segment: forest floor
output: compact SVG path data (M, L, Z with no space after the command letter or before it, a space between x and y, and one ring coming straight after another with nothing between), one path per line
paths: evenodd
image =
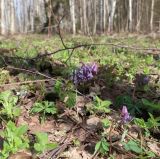
M129 159L133 158L142 159L160 159L160 39L155 39L137 36L125 37L114 36L110 37L105 36L89 37L67 35L63 40L58 36L54 36L49 38L45 35L18 35L8 38L0 37L0 114L0 150L0 158L19 159L34 159L38 158L45 159Z

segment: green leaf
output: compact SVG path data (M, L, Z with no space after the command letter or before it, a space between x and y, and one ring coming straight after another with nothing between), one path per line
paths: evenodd
M28 126L27 125L23 125L19 127L18 127L16 131L16 135L19 136L20 136L26 133L28 129Z
M57 143L48 143L48 134L47 133L43 133L39 132L40 133L36 133L36 143L34 145L35 150L39 152L44 152L45 150L49 150L54 149L58 146Z
M107 140L103 140L102 142L102 146L105 151L109 151L109 144L105 141Z
M22 145L22 139L16 136L14 136L15 148L21 148L20 145Z
M8 122L6 127L11 130L14 131L15 131L16 127L14 122L10 121Z
M49 107L45 109L45 111L46 113L55 114L57 113L57 109L54 107L50 108L52 107Z
M108 128L110 126L110 122L109 119L106 118L102 120L102 124L104 128Z
M57 80L54 86L54 87L55 94L56 92L59 96L61 93L61 89L62 85L61 81Z
M148 151L146 152L148 159L149 157L152 158L156 157L156 156L152 151Z
M47 150L52 150L58 147L58 144L56 143L48 143L46 146Z
M16 107L14 108L13 109L13 113L14 117L18 117L19 116L21 111L20 108Z
M128 151L132 151L139 154L143 152L143 150L139 147L137 143L132 140L131 140L126 144L124 144L125 149Z
M33 113L39 113L43 111L44 109L44 107L33 106L33 107L30 112Z
M38 143L36 143L34 144L34 148L37 152L41 152L45 151L45 146L42 145Z
M135 118L134 120L135 124L139 126L141 128L146 129L147 128L146 121L145 123L144 119Z
M11 94L13 93L10 91L6 91L1 93L0 94L0 102L3 106L1 111L0 113L6 116L8 117L6 118L14 119L12 118L16 117L20 115L19 109L20 110L17 106L16 108L16 104L18 100L18 97Z
M95 105L94 109L101 112L109 113L110 111L110 109L108 107L112 104L111 101L105 100L106 101L101 100L97 95L95 101Z
M65 93L67 94L64 99L65 103L66 103L67 107L71 108L75 106L76 102L76 93L70 92Z
M0 102L3 103L4 101L8 101L9 98L11 94L11 91L6 91L1 93L0 94Z
M145 107L146 105L148 108L152 108L154 110L160 110L160 104L157 103L157 104L154 103L149 101L146 99L142 99L142 101Z
M39 132L37 133L36 134L37 142L42 143L40 144L44 144L48 143L48 134L46 133Z
M6 125L6 129L4 130L2 135L5 140L3 144L3 148L1 152L3 155L4 156L8 156L8 154L12 153L16 153L18 151L22 149L25 149L29 147L29 140L26 140L28 139L24 137L26 136L23 136L27 129L26 126L24 126L16 127L15 123L14 123L11 121L9 121Z
M102 144L100 140L98 143L97 141L95 148L95 152L98 152L101 147L101 143Z
M107 100L103 101L101 103L102 108L103 107L108 107L113 103L111 101Z

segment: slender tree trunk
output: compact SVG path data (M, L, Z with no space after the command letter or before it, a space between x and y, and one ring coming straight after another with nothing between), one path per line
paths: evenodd
M93 1L94 5L94 23L93 34L96 34L97 26L97 13L96 8L97 10L97 5L96 0Z
M151 7L151 12L150 25L150 29L152 33L153 31L153 22L154 14L154 10L155 0L152 0Z
M82 7L83 9L82 5L83 7L82 3L83 4L82 0L80 0L80 30L83 31L83 25L84 27L83 22L83 10Z
M140 30L141 21L142 13L142 2L143 1L139 0L137 2L137 18L136 31L139 32Z
M8 6L7 1L8 0L1 0L1 33L4 35L8 34L8 31L9 27L8 20L7 21L8 13L7 15L8 11L7 13L6 8L8 9L7 4Z
M70 10L72 25L72 32L75 36L76 32L76 27L75 14L75 0L71 0L69 1L70 3Z
M129 0L129 31L132 32L133 26L132 11L133 13L132 9L133 5L131 4L133 4L133 0Z
M99 21L100 32L102 33L103 31L103 0L99 0L100 2L100 8Z
M16 31L15 24L15 10L13 2L11 2L10 6L11 4L11 14L12 12L11 17L11 32L13 35Z
M87 21L86 8L86 0L83 0L83 19L84 29L84 33L87 34Z
M51 35L51 31L52 33L51 28L51 22L52 8L52 4L51 0L49 0L48 14L48 21L49 19L48 26L48 37L52 36Z
M34 32L34 9L33 5L34 7L34 2L30 2L33 4L31 6L33 7L30 7L30 20L31 22L30 21L31 25L31 32Z
M104 4L103 2L103 12L104 10L103 15L103 32L105 32L106 24L106 0L103 0Z
M109 32L111 33L113 30L113 23L114 17L116 6L117 0L108 0L109 4L108 2L109 6L108 5L109 13L109 18L108 31Z

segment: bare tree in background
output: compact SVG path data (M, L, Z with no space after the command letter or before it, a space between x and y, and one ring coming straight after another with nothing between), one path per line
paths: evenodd
M93 1L94 5L94 23L93 34L96 34L97 26L97 3L96 2L98 1L95 0Z
M143 1L139 0L137 2L137 18L136 22L137 20L136 27L136 31L139 32L140 31L140 27L142 15L142 2Z
M132 9L133 5L132 7L133 0L129 0L129 31L132 32L133 26L132 11L133 13Z
M109 19L108 22L108 32L112 32L113 30L113 23L114 17L116 6L117 0L107 0L108 10Z
M34 32L35 25L39 25L41 26L46 22L45 5L44 0L1 0L0 3L0 12L1 18L0 16L1 24L1 34L5 35L8 34L12 34L20 32L21 33ZM35 21L35 19L38 19L39 22Z
M83 4L82 2L83 8L83 21L84 33L87 34L88 32L87 25L87 21L86 8L86 0L82 0Z
M61 26L66 32L70 32L74 34L79 33L83 33L87 35L92 33L93 34L104 33L108 31L109 33L120 32L131 32L148 33L158 31L159 26L160 15L160 11L159 7L160 5L160 1L152 0L0 0L0 13L1 29L0 27L1 34L25 33L39 31L37 32L48 30L48 34L51 35L51 30L56 24L55 18L53 17L53 13L59 20L59 17L65 16L61 22Z
M106 24L106 0L103 0L103 32L105 32Z
M153 31L153 22L154 14L154 10L155 0L152 0L151 7L151 12L150 25L150 29L152 33Z
M76 34L76 25L75 12L75 0L69 0L70 7L70 11L72 26L72 33L75 34Z

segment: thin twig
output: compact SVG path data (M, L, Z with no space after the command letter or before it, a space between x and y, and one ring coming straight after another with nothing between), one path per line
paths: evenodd
M51 80L55 81L57 80L53 78L51 79L46 79L38 80L34 80L19 82L12 83L4 84L0 85L0 87L12 86L26 84L35 83L44 82L53 81Z
M36 74L44 77L50 79L52 79L52 77L50 77L37 71L34 71L26 69L19 68L10 66L7 66L8 69L10 69L22 71L27 72L32 74Z
M62 43L62 45L65 47L63 48L68 48L64 42L64 41L62 37L60 26L61 22L64 18L65 16L63 14L62 18L58 21L57 30L58 28L58 34Z
M71 49L73 50L71 51L69 56L65 62L66 63L69 61L72 56L75 49Z

